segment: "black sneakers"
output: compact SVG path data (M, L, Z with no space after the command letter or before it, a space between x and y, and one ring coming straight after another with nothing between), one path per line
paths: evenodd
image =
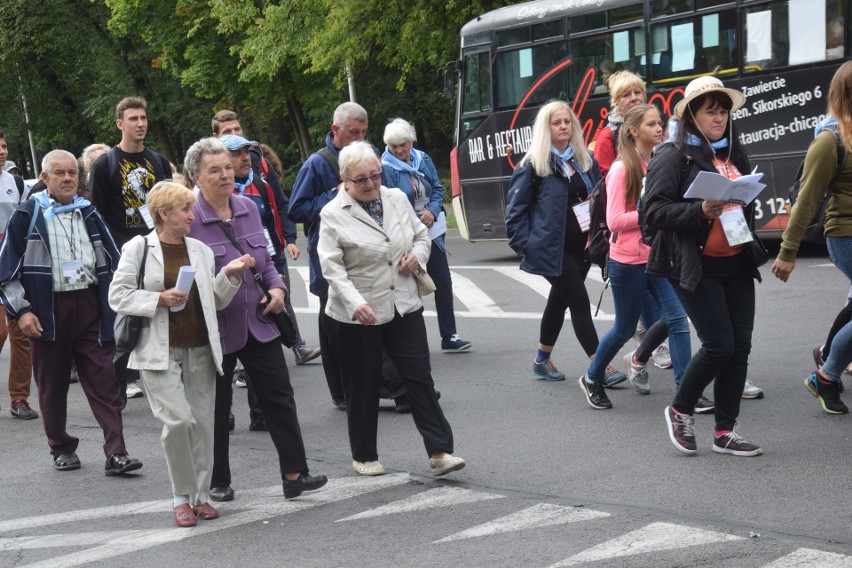
M694 417L691 415L678 413L669 405L665 410L665 416L670 439L676 449L688 455L694 455L696 452L696 447L694 431Z
M758 446L745 441L741 436L734 431L715 438L712 448L714 452L739 456L756 456L763 453L762 449Z
M836 415L848 413L848 408L840 398L840 394L843 390L842 385L839 381L825 381L820 379L817 371L809 375L805 380L805 385L814 397L818 398L823 409L826 413Z
M700 396L694 408L694 412L698 414L712 413L715 409L715 402L703 396Z
M612 404L605 392L603 384L597 383L588 383L586 380L586 376L585 374L579 378L579 384L590 406L595 409L612 409Z

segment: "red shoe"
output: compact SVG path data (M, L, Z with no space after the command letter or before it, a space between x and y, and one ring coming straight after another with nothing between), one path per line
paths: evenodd
M199 518L206 520L210 520L214 519L219 518L220 514L219 511L212 507L208 501L203 504L198 506L194 506L192 509L195 515Z
M193 508L187 503L174 507L173 512L175 521L178 527L190 527L195 526L197 522L195 513L193 512Z

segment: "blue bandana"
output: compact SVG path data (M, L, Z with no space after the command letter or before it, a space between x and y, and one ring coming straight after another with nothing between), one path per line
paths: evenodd
M89 201L77 195L71 203L66 205L60 205L53 199L49 195L46 189L31 196L42 208L45 219L49 219L57 214L76 209L80 209L92 205Z
M425 176L419 169L422 162L422 153L414 148L411 149L410 154L411 163L406 162L399 160L396 156L392 154L387 145L385 151L382 155L382 163L387 166L398 171L404 172L421 177Z
M840 125L836 118L832 117L833 116L829 116L821 122L816 126L814 134L815 137L824 129L830 126L835 126Z
M237 183L235 180L235 188L238 190L240 195L244 195L244 192L247 187L252 185L253 179L253 170L249 169L249 174L245 183Z
M564 152L559 152L555 147L551 147L551 153L560 159L564 173L566 178L570 179L570 177L568 165L568 161L574 157L573 147L569 143L569 145Z
M702 140L698 137L690 133L685 133L685 140L688 145L700 147L702 144ZM717 151L728 147L729 143L727 138L723 138L714 142L710 142L710 147Z

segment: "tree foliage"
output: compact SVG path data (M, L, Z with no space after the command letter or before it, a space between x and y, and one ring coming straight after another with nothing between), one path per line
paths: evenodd
M390 118L400 115L416 124L420 144L440 163L445 162L453 130L454 103L443 99L441 69L446 62L458 58L459 28L474 16L509 2L481 0L425 0L415 3L390 0L192 0L5 0L4 26L0 34L0 92L8 103L0 110L0 129L15 131L13 150L25 151L20 104L21 91L26 94L39 154L58 146L77 152L94 141L117 142L113 108L119 99L132 93L147 98L151 123L149 144L179 163L186 147L201 136L209 135L211 117L220 107L236 109L248 134L277 148L288 168L285 178L292 178L298 165L319 145L328 130L333 109L348 98L347 70L354 76L359 101L371 114L370 140L380 145L384 123Z

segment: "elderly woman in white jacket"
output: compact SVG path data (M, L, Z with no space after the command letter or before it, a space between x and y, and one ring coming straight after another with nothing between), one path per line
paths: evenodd
M214 255L203 242L187 237L193 217L192 208L195 198L189 189L173 182L160 182L148 193L147 205L156 229L145 237L137 236L123 246L121 258L109 290L109 303L117 313L148 318L147 325L143 325L137 346L130 355L128 367L140 370L153 414L163 423L162 440L174 496L173 513L176 524L181 527L195 526L197 518L214 519L220 515L208 502L213 460L213 429L216 372L221 373L222 353L216 311L228 305L242 282L235 275L255 264L250 254L239 258L226 265L214 279ZM194 280L188 294L175 288L180 267L189 265L194 269ZM137 277L144 262L143 288L137 288Z
M378 459L376 438L383 346L392 359L408 391L415 423L423 438L428 455L430 472L437 477L461 469L466 462L453 454L453 434L439 404L431 373L422 302L412 273L426 265L431 245L426 227L418 220L402 190L381 186L382 166L372 147L367 142L356 142L340 150L339 164L342 183L335 197L322 209L318 249L323 275L329 284L329 297L324 316L335 342L344 390L353 467L360 475L382 475L384 470Z

